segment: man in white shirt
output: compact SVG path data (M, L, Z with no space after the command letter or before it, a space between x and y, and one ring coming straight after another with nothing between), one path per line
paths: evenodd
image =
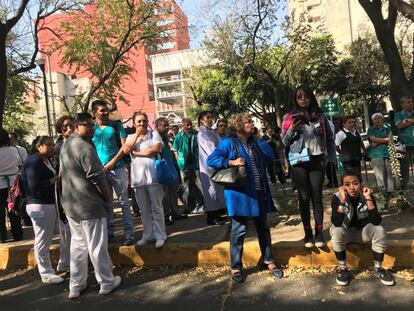
M356 128L356 122L354 117L344 117L342 122L343 126L336 135L335 139L336 149L339 154L339 157L343 165L346 170L353 171L361 180L361 162L362 156L365 151L365 148L363 144L362 139Z

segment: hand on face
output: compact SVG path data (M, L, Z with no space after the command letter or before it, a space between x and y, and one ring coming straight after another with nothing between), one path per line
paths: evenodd
M362 191L365 198L367 199L371 199L371 198L373 191L369 188L365 186L363 187L363 191Z
M339 198L341 203L344 203L346 200L346 191L344 186L340 186L342 187L339 187Z

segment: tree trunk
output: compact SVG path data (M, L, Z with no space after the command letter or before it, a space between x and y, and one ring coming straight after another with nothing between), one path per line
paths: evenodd
M388 15L387 19L384 19L382 11L382 4L380 0L359 0L359 2L367 14L373 24L377 38L384 53L385 57L390 73L391 86L390 91L392 106L395 112L401 110L400 103L400 98L407 95L414 95L414 85L411 78L408 80L405 74L399 51L395 39L395 26L398 13L394 7L391 4L388 9Z
M6 48L5 50L7 33L4 29L0 29L0 129L3 129L4 112L6 100L7 76L7 65Z

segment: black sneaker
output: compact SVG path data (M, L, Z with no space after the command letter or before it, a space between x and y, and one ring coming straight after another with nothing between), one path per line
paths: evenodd
M352 278L352 274L350 270L347 268L342 269L342 267L337 274L336 283L339 285L343 286L347 286Z
M245 280L243 275L241 271L236 271L231 273L232 275L232 280L236 283L240 284L244 282L244 280Z
M173 220L172 216L167 216L169 217L165 217L165 225L170 225L174 224L174 220Z
M307 248L312 248L314 245L313 235L310 231L310 233L305 233L304 244L306 249Z
M323 236L323 232L316 232L315 237L315 246L318 248L323 248L326 244Z
M127 237L126 237L124 241L124 245L127 246L133 245L134 243L134 238L131 236Z
M389 286L393 286L395 283L395 279L391 272L382 268L379 268L374 270L374 275L385 285Z

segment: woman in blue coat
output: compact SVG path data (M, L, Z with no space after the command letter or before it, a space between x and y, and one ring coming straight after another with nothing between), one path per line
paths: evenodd
M243 244L247 229L247 222L249 217L253 218L256 229L263 260L275 278L283 278L283 271L277 268L274 262L270 231L266 221L266 213L275 211L272 198L270 192L266 174L266 162L274 159L274 154L267 142L255 140L253 137L254 123L250 115L246 113L234 115L231 123L231 127L236 134L230 137L223 139L215 150L207 159L207 165L217 170L227 168L233 166L246 166L247 176L247 180L245 185L236 187L226 187L224 192L226 205L228 210L228 215L232 221L232 225L230 238L231 270L233 280L238 283L242 283L244 279L242 272L242 262ZM241 157L237 157L235 145L236 143Z

